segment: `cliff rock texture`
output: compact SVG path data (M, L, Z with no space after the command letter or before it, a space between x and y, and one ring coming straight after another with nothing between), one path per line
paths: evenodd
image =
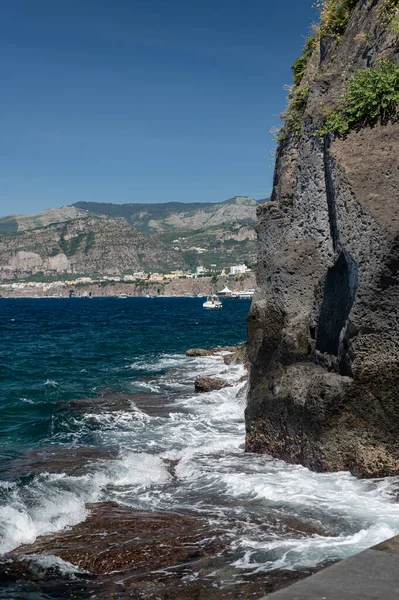
M370 126L354 128L346 136L314 135L324 123L327 110L336 108L347 78L359 68L371 67L383 57L399 65L399 39L393 28L382 25L380 15L385 0L352 2L350 17L342 36L322 36L312 53L303 79L308 95L298 135L283 139L278 148L272 200L258 208L258 287L248 319L249 354L252 366L246 420L247 427L246 450L254 452L264 452L293 463L299 463L318 471L350 470L360 477L384 476L399 473L399 126L397 117Z

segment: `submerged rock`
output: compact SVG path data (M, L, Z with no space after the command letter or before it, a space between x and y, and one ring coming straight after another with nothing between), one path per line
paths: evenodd
M344 139L320 138L315 133L323 122L325 107L335 107L343 85L342 71L348 76L357 68L372 65L382 56L397 62L399 58L397 42L392 31L379 25L380 0L370 6L358 1L353 8L346 31L339 42L331 38L322 41L311 57L303 82L310 89L299 137L286 139L279 146L271 201L259 207L257 228L259 241L257 288L248 319L248 336L251 371L246 420L246 450L264 453L320 471L350 470L358 476L375 477L399 473L399 264L399 122L351 131Z
M81 475L85 473L88 465L94 461L101 460L111 460L117 458L119 452L112 448L77 445L67 447L65 446L50 446L28 451L19 457L9 461L0 465L0 473L2 478L13 479L31 474L37 475L41 473L66 473L69 475Z
M232 385L223 380L215 378L205 377L197 377L194 382L195 388L195 392L200 393L204 393L229 387L232 387Z
M101 393L100 396L92 398L82 398L74 399L69 401L69 408L84 413L92 413L113 412L123 411L130 412L138 409L148 414L159 414L170 401L168 398L159 394L128 394L110 390Z

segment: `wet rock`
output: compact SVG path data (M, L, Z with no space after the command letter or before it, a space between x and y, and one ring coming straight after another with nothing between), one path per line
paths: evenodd
M191 349L186 350L186 356L189 357L200 357L209 356L211 355L211 351L201 348L195 348Z
M132 396L132 402L136 408L150 416L167 416L171 412L177 409L180 413L185 411L182 407L174 408L173 400L165 396L158 394L136 394Z
M248 392L248 382L246 382L239 390L236 395L237 399L242 400L246 399ZM242 378L239 380L242 381Z
M66 473L69 475L81 475L85 473L88 464L98 460L109 460L117 458L118 454L117 450L110 448L93 447L78 445L68 447L64 446L51 446L28 451L20 457L4 463L0 467L1 478L12 479L32 474L37 475L43 472L54 473Z
M223 357L224 363L228 365L239 363L248 363L246 344L241 346L237 346L234 351L231 352Z
M224 352L233 353L238 353L243 346L224 346L222 347L216 347L209 350L208 349L198 348L188 349L186 352L186 356L191 357L204 357L217 355Z
M204 393L216 390L220 390L228 387L232 387L232 385L223 380L215 378L205 377L197 377L194 382L195 388L195 392L200 393Z
M30 581L36 581L45 582L55 580L64 579L89 578L90 574L76 568L72 565L55 556L39 555L27 555L17 556L10 554L6 554L0 557L0 579L3 584L7 582Z
M216 347L210 350L211 354L214 355L227 352L230 353L236 353L240 351L243 346L237 345L236 346L232 346Z
M137 408L148 414L152 414L156 411L157 407L161 408L165 404L169 402L167 397L157 394L129 394L112 391L104 391L98 397L90 398L84 398L74 399L69 402L69 407L73 410L86 413L116 412L121 411L133 411Z
M210 527L206 520L185 514L147 512L123 508L113 502L91 504L87 506L91 513L86 521L62 532L41 537L33 544L22 546L0 562L0 578L4 585L10 582L31 582L34 589L51 597L96 598L100 600L215 600L246 600L250 597L259 598L311 574L320 568L296 572L280 570L274 572L250 574L243 572L237 580L237 571L229 564L230 558L222 556L229 538L224 538L224 532Z
M173 479L177 480L176 468L180 461L180 459L163 459L167 470L170 475L171 475Z
M19 547L13 554L17 556L26 556L34 554L54 555L92 574L116 577L118 573L137 575L149 574L155 570L183 564L218 551L224 546L220 532L210 532L206 522L200 519L179 514L149 512L125 509L112 502L105 502L86 505L91 514L85 521L65 531L41 537L33 544Z

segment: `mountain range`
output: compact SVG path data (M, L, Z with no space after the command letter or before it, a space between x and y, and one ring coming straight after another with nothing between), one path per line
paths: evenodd
M256 216L256 207L260 202L246 196L238 196L219 203L193 203L119 204L88 202L81 202L56 209L51 209L32 215L11 215L0 219L0 278L4 279L48 277L57 277L61 274L85 275L124 274L143 270L164 272L178 268L192 269L201 264L207 266L214 265L218 268L239 262L254 263L256 255L256 235L254 227Z

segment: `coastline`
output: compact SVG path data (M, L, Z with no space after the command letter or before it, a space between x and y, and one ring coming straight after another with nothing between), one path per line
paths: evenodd
M126 294L130 297L144 297L148 295L152 297L183 297L187 294L206 296L223 288L227 285L233 289L251 289L255 287L255 272L237 279L221 275L215 284L212 277L203 277L195 279L178 279L163 283L146 281L134 282L110 282L106 284L83 284L76 286L53 287L29 288L0 288L0 298L37 298L52 297L69 298L70 290L74 290L75 297L87 297L90 293L92 297L115 297L121 294Z

